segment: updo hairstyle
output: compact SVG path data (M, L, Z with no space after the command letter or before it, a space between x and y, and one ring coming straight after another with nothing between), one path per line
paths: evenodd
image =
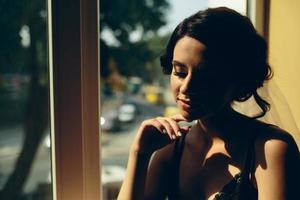
M206 47L204 54L204 66L215 71L215 77L219 79L221 78L229 84L234 86L232 101L244 102L253 96L262 111L262 112L253 118L263 117L270 108L270 104L258 95L257 89L263 86L264 82L272 77L273 73L267 61L267 45L265 40L256 31L250 20L246 17L231 9L224 7L218 8L211 8L197 13L185 19L176 27L171 36L167 45L165 52L160 58L162 69L165 74L171 74L172 70L173 51L177 41L185 36L191 37L203 43Z

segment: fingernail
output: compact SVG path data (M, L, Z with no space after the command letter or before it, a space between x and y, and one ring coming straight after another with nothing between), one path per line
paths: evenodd
M177 132L178 136L182 136L182 133L179 131Z
M166 133L168 132L164 129L163 128L163 133L167 134Z
M173 137L171 138L176 139L176 136L174 135L171 136Z

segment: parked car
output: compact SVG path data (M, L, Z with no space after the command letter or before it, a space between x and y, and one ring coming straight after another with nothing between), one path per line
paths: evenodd
M136 117L137 113L137 109L135 105L133 104L128 103L126 104L121 105L119 109L119 113L118 118L120 122L126 123L134 121Z
M152 104L161 105L165 104L164 93L164 89L160 87L154 86L146 86L144 87L144 91L145 99L146 99L148 103Z
M102 168L102 174L101 172L102 180L102 198L105 200L116 199L120 190L123 179L124 181L125 175L125 168L115 165L103 165Z
M101 130L109 132L118 131L121 129L121 124L118 115L118 111L116 110L111 110L107 112L102 114L100 120Z

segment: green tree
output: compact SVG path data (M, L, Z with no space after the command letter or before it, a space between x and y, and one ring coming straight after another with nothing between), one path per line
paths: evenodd
M0 11L1 15L0 22L1 29L0 36L1 43L0 48L0 73L25 73L30 77L30 81L24 106L23 122L24 138L22 149L16 162L15 166L0 193L0 199L11 200L19 199L22 195L22 190L27 179L35 156L38 148L48 124L48 120L49 113L48 108L49 104L48 99L48 83L47 78L48 72L47 63L47 50L46 5L46 1L39 1L35 0L27 1L20 1L2 0L0 3ZM30 45L26 48L21 46L20 30L25 25L29 28L30 36Z
M148 44L151 39L155 37L158 37L157 32L160 28L166 24L166 15L170 7L168 0L130 0L126 1L120 0L113 1L103 0L100 3L100 29L101 33L105 30L110 30L120 45L116 47L108 47L110 58L115 60L120 73L127 76L132 75L136 75L142 77L146 80L151 81L151 77L149 77L149 73L145 73L146 65L153 62L153 61L158 55L150 49ZM142 36L140 41L134 42L130 40L130 34L137 29ZM106 59L107 56L105 50L101 48L101 59ZM102 64L101 71L106 70L106 66Z
M162 26L166 24L165 14L169 7L169 4L167 0L126 0L128 1L118 0L113 1L107 0L100 0L100 27L101 31L107 28L111 30L116 38L122 45L130 43L129 38L130 33L138 28L140 28L143 34L146 35L150 33L154 33Z
M21 16L23 16L23 9L24 3L21 1L10 1L6 0L0 2L0 11L1 15L0 20L0 25L1 29L0 34L0 73L9 73L17 71L18 66L23 66L19 61L26 57L24 54L26 54L26 49L21 48L20 37L19 33L22 25L24 25L23 21L21 20ZM16 20L16 18L19 19L20 20Z

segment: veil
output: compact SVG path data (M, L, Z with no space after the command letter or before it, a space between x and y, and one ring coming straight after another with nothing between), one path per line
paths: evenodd
M266 114L266 115L258 119L259 120L268 123L276 125L290 133L294 138L299 148L300 146L300 133L288 103L285 98L280 89L273 78L265 83L263 87L262 87L257 91L259 95L269 103L270 103L270 110ZM247 116L252 117L261 112L261 110L255 101L253 96L244 102L234 102L232 106L235 110Z

